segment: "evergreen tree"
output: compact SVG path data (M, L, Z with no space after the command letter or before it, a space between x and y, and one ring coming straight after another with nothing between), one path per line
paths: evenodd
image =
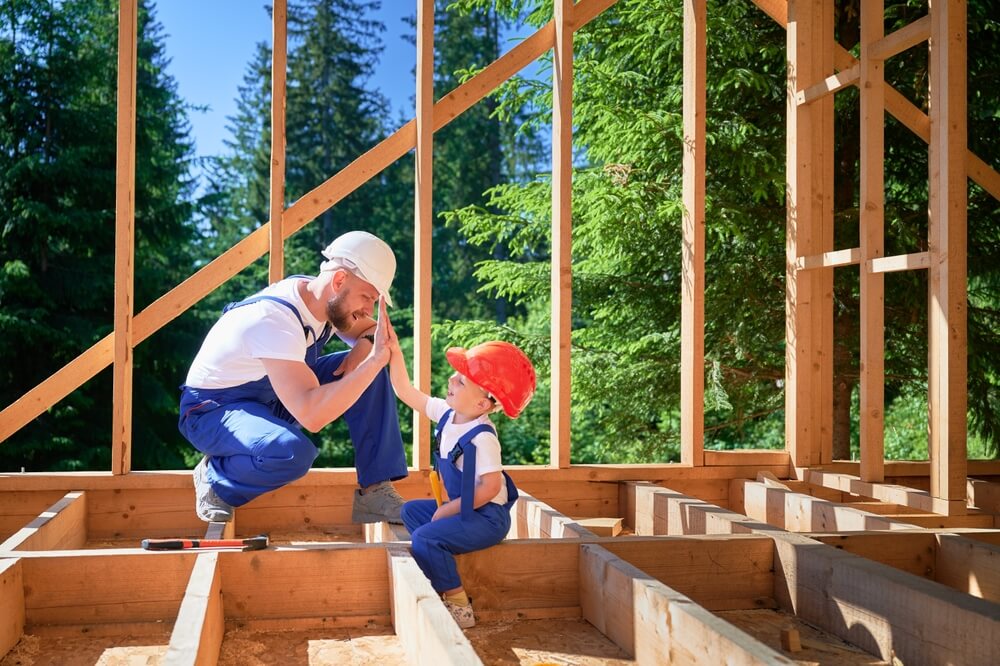
M0 349L0 399L6 406L112 330L114 297L117 2L72 0L57 3L28 0L7 0L0 10L0 201L5 214L0 249L0 330L6 343ZM191 146L183 107L165 67L162 35L147 2L141 2L139 21L136 164L135 313L189 274L191 239L188 168ZM0 470L105 469L110 467L111 373L105 370L0 446ZM176 390L191 343L190 318L184 317L137 348L134 359L133 466L179 466L183 463L176 428Z

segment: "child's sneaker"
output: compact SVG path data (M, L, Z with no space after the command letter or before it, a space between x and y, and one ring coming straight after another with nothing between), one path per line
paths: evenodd
M218 497L207 478L208 457L203 457L193 471L193 477L196 494L196 514L203 520L207 522L228 522L232 520L234 511L233 507Z
M355 490L352 512L352 523L373 523L385 521L397 524L403 524L400 514L404 501L389 481L371 486L364 494L359 490Z
M445 600L444 604L460 627L466 629L474 627L476 623L471 601L468 605L461 605Z

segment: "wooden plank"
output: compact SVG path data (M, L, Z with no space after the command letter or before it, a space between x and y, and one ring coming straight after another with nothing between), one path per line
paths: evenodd
M90 539L117 539L134 537L137 545L142 538L192 536L203 536L206 524L198 518L194 511L194 495L189 472L185 488L136 490L127 489L87 491L87 534ZM240 514L242 522L243 511L241 507Z
M967 196L966 143L967 121L966 86L966 3L932 0L930 4L931 32L929 55L929 111L931 130L928 161L930 170L928 248L931 259L928 293L928 336L929 450L931 462L931 496L948 501L948 513L962 514L965 510L967 466L967 292Z
M283 225L285 178L287 46L287 0L275 0L272 7L271 115L270 195L269 200L270 221L268 242L269 250L269 282L272 284L284 278L284 240Z
M709 450L704 451L705 465L766 465L771 466L788 464L790 460L788 452L784 450L763 450L748 449L744 450L715 451Z
M920 252L910 254L876 258L869 261L865 269L872 273L883 273L924 269L928 268L930 264L930 255L926 252Z
M21 562L17 558L13 559L0 560L0 621L0 660L19 642L24 633L25 619L25 611L24 588Z
M613 537L621 533L623 520L622 518L609 517L611 518L572 518L576 526L578 526L591 533L598 536Z
M85 492L71 492L40 514L30 523L0 545L0 551L77 549L83 547L87 540L87 501Z
M969 504L985 511L996 514L1000 514L1000 484L999 484L971 478L967 480L967 495Z
M884 480L884 275L866 270L872 261L884 255L884 63L871 55L871 46L884 36L884 0L870 0L861 6L860 106L861 110L860 201L860 254L863 268L860 275L860 402L859 418L861 479L878 483Z
M196 555L189 552L168 552L153 554L135 549L111 551L55 551L22 559L25 588L26 623L30 634L32 625L81 625L134 622L173 622L177 615Z
M406 653L409 663L431 666L439 666L443 664L483 664L471 644L445 607L441 599L408 551L400 548L388 548L386 552L392 593L392 613L393 625Z
M937 534L937 581L976 597L1000 603L1000 546L981 542L951 534Z
M860 248L851 248L848 249L826 252L816 255L799 257L796 261L796 267L800 270L810 270L824 268L832 268L853 265L860 263Z
M432 274L433 204L434 28L434 3L430 0L420 0L417 4L416 114L416 138L414 200L414 336L413 369L414 385L427 395L431 393L431 372ZM430 422L422 412L414 411L412 416L413 430L413 466L424 471L430 468L431 452Z
M530 540L507 541L487 549L457 556L458 570L465 589L475 600L476 615L481 621L510 620L520 617L580 617L579 562L579 539L535 539Z
M553 4L553 21L555 28L553 63L552 130L551 300L551 321L552 327L550 351L551 364L550 433L550 465L559 468L568 467L571 459L570 412L572 309L572 180L573 165L572 142L573 38L571 22L573 15L573 0L555 0Z
M811 538L839 549L930 580L936 580L937 545L935 533L930 532L870 532L832 535L828 534L810 535Z
M866 482L853 475L830 472L823 470L809 470L807 479L809 483L850 493L925 511L942 514L948 514L948 503L932 496L929 492L898 485Z
M704 0L686 0L683 4L684 37L683 56L683 81L682 226L681 374L681 462L697 466L704 464L704 396L705 218L706 100L706 4Z
M1000 605L977 598L876 562L869 561L834 548L817 547L817 542L797 535L775 535L776 575L776 594L799 618L834 634L886 661L897 658L903 663L996 663L1000 656Z
M926 15L903 27L871 44L871 50L870 57L880 60L885 60L929 39L931 30L930 15Z
M164 660L165 666L185 666L195 664L213 666L218 661L225 628L225 620L223 612L221 575L218 552L205 552L197 556L171 635L168 650Z
M557 511L547 504L526 493L521 493L514 509L517 517L514 522L518 529L516 538L595 538L595 534L579 524L576 520Z
M639 663L697 664L704 663L753 664L789 664L793 662L722 620L681 593L648 576L643 572L599 546L585 544L580 547L581 598L587 599L584 617Z
M704 536L666 537L655 539L632 537L602 541L601 546L656 579L690 598L696 603L714 611L773 607L773 543L769 537L741 536Z
M749 482L744 485L744 496L745 514L749 517L790 532L830 532L910 529L910 525L889 517L806 495L768 486L761 483Z
M13 490L4 485L5 490L0 493L0 539L5 540L34 520L48 507L59 500L65 493L60 489L31 490Z
M378 545L358 544L324 544L306 549L291 548L249 552L222 553L221 563L223 587L224 613L228 620L257 619L332 618L336 621L353 618L387 624L390 616L389 587L384 548Z
M796 93L796 103L800 105L807 104L831 94L858 82L859 78L859 66L856 65L852 67L827 77L822 81Z
M134 278L136 106L137 0L119 0L118 40L117 109L116 130L117 135L115 181L116 189L115 275L113 390L112 441L112 472L117 475L129 473L131 466L133 341Z
M813 399L817 404L819 422L818 439L821 464L832 461L833 444L834 334L834 270L825 270L814 275L816 304L812 313L812 325L817 332L816 349L819 364L817 382L813 390ZM821 252L833 251L834 245L834 194L835 148L834 135L835 113L833 96L812 103L819 117L819 125L814 128L817 133L816 165L813 171L813 190L816 194L813 203L815 221L819 222L818 233ZM824 44L834 42L834 0L822 0L813 3L813 16L815 43ZM812 48L813 66L819 70L815 75L820 78L830 75L836 70L831 50Z

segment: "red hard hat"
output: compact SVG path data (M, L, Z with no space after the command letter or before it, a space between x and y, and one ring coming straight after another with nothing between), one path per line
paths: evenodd
M529 358L515 345L500 341L490 341L475 346L469 349L458 347L449 348L446 352L447 359L456 371L468 378L499 401L506 415L516 419L530 401L536 388L536 378L533 366Z

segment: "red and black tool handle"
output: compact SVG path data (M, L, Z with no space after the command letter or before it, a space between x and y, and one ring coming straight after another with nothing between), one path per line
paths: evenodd
M207 548L239 548L245 551L262 550L268 547L268 537L264 535L254 537L239 539L143 539L141 543L142 548L148 550L177 550Z

